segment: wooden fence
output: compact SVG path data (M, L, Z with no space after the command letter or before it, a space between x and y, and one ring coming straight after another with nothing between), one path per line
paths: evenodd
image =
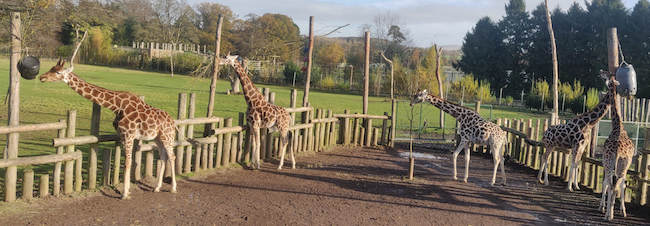
M123 162L118 135L99 135L100 106L95 104L91 121L90 136L75 137L76 110L69 110L67 120L51 123L0 127L0 134L20 133L49 130L58 130L58 136L52 140L52 147L56 148L56 154L40 156L11 158L0 160L0 168L36 165L54 163L53 175L43 174L38 175L38 185L34 183L34 171L27 167L23 170L22 191L16 191L17 183L17 171L7 171L5 178L4 201L11 202L17 197L28 198L34 197L33 191L38 191L38 196L69 194L87 189L95 189L98 182L105 186L120 184L120 175L125 175L121 166ZM195 94L189 94L189 107L187 94L181 93L179 97L178 119L175 120L180 132L175 143L176 157L175 168L178 173L198 172L220 167L225 167L251 159L251 140L245 124L245 114L241 113L236 121L232 118L208 117L195 118ZM333 114L332 110L316 109L309 107L296 107L297 92L294 88L291 93L290 108L286 108L293 118L290 130L294 133L291 146L297 153L304 152L321 151L329 146L337 144L367 146L380 145L393 146L395 122L387 112L381 115L350 114L348 110L341 114ZM136 141L133 152L132 178L137 182L145 177L154 177L154 158L156 158L155 143ZM279 156L280 139L264 129L261 132L261 159L267 159ZM194 126L206 126L202 137L195 138ZM266 88L262 91L269 101L274 102L275 93L271 93ZM99 143L112 142L111 148L99 149ZM74 146L89 144L89 150L77 150ZM196 142L191 144L181 137L193 138ZM86 170L82 170L84 160L87 161ZM393 101L393 116L396 103ZM166 170L165 175L170 175L170 170ZM81 152L87 152L86 158Z
M649 167L650 147L650 142L645 142L645 147L638 149L639 154L635 156L631 167L628 172L627 187L631 192L627 192L626 201L631 201L640 205L646 205L649 197L648 191L649 175L650 171ZM508 133L508 141L505 147L505 157L527 167L538 170L541 163L541 157L546 149L540 146L534 146L526 143L522 137L513 133ZM578 181L582 186L590 188L596 193L602 193L603 170L602 161L593 154L594 148L587 148L582 158L580 173L578 177ZM497 124L520 131L533 140L541 140L542 134L549 126L548 119L542 121L542 119L532 120L502 119L498 118ZM563 149L556 149L551 155L548 165L549 169L549 175L553 175L559 177L568 182L568 173L571 158L569 150ZM646 128L645 136L646 141L650 139L650 128ZM474 151L482 152L486 152L487 149L478 148ZM596 143L591 143L592 146Z

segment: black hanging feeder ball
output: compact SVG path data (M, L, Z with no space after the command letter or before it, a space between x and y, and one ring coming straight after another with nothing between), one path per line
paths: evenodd
M623 62L618 68L616 72L616 80L621 84L617 86L617 92L622 96L627 97L631 97L636 95L637 89L637 82L636 73L632 65L625 62Z
M17 66L22 78L29 80L36 78L40 71L40 62L36 57L28 56L19 61Z

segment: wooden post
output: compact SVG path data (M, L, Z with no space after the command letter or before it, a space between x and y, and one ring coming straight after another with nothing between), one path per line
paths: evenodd
M20 13L16 12L11 12L10 17L11 43L12 41L10 64L9 98L8 119L8 126L19 125L20 99L20 76L17 65L21 55L21 24ZM17 166L6 167L5 176L5 202L11 202L15 201L16 197ZM7 135L7 156L4 158L17 158L18 156L19 133L11 133Z
M103 167L102 166L103 178L103 185L106 186L110 185L110 181L111 165L111 154L112 150L108 148L105 148L103 151L103 159L102 163Z
M397 108L397 102L396 100L392 100L391 109L391 123L389 135L389 147L395 147L395 140L396 126L397 114L396 116Z
M347 125L349 122L349 118L345 117L341 117L343 118L339 118L339 144L347 144L347 133L346 135L347 129ZM344 110L344 114L349 114L349 110Z
M310 85L311 71L313 54L313 50L314 36L313 32L314 26L314 17L310 16L309 37L308 53L307 64L307 70L306 77L303 100L303 107L306 107L308 103L308 97Z
M61 171L62 166L62 162L56 162L54 171L53 176L53 195L57 197L60 193ZM66 129L62 129L58 131L58 138L65 138L66 133ZM59 154L63 154L64 152L64 148L65 147L61 146L56 148L56 153ZM61 122L65 122L64 118L59 120Z
M187 99L187 93L179 93L178 106L177 115L177 119L186 119ZM189 173L189 168L183 169L184 149L183 145L176 148L176 163L171 163L175 165L175 169L179 171L182 169L186 170L183 173ZM186 130L186 125L182 125L178 127L177 140L182 140ZM169 170L165 170L164 176L169 176L172 172ZM167 169L171 167L166 167Z
M366 122L365 131L365 146L369 146L371 145L371 141L373 130L372 120L370 119L366 119L365 122Z
M39 197L44 197L49 196L49 175L47 174L41 174L39 182L40 182L39 187Z
M221 134L217 135L217 142L218 140L216 151L215 149L216 154L215 161L215 167L219 167L223 165L222 164L221 160L223 156L224 136L224 134ZM218 123L218 128L223 128L224 124L224 120L220 120Z
M34 176L34 171L30 169L25 169L27 170L24 170L23 182L22 193L22 198L24 199L33 198L33 194Z
M191 171L192 161L192 151L193 147L194 146L190 145L186 147L185 154L186 154L184 166L187 173ZM195 114L195 109L196 93L190 93L189 98L189 103L188 118L194 118ZM197 151L196 152L194 164L195 170L197 173L199 169L200 157L201 152ZM195 125L191 124L187 126L186 138L193 138L194 130L194 126Z
M318 142L319 144L320 134L320 129L322 125L322 123L315 123L314 128L314 141L313 143L315 144L314 149L314 151L318 152L319 151L318 146L319 148ZM315 113L315 117L316 119L321 118L322 113L322 109L316 109Z
M82 157L76 160L75 161L75 174L74 191L76 192L80 192L82 187L83 179L82 174L82 170L83 154ZM75 151L79 152L81 151L77 150Z
M239 133L240 138L240 142L242 142L242 147L241 154L239 158L239 161L248 161L250 160L251 140L250 133L242 131ZM245 113L241 112L239 114L239 121L241 126L243 126L247 123L246 121L246 117Z
M367 31L363 34L365 34L365 52L364 75L365 81L364 81L363 102L363 114L367 114L368 112L368 104L369 82L369 78L370 46L370 33L371 32Z
M238 161L242 161L242 159L244 151L243 147L245 146L244 141L244 133L243 131L239 131L237 137L238 143L236 149L236 158L235 162ZM238 125L243 127L245 124L245 113L240 112L239 115L238 121Z
M223 143L224 141L222 159L218 160L221 161L222 166L227 167L229 166L230 158L231 147L232 137L232 133L228 133L224 135ZM231 127L232 127L232 123L233 119L229 117L224 120L225 126L226 128Z
M382 123L381 136L380 141L381 145L387 146L386 140L387 130L388 123L388 119L384 119L383 121L382 119ZM384 112L384 116L388 116L388 112Z
M296 89L292 89L291 91L290 98L290 108L296 108L297 95L297 91ZM291 119L290 125L293 126L295 123L296 114L297 113L294 112L290 113L291 117L292 121Z
M116 142L115 149L114 158L113 171L113 186L117 186L119 183L119 178L120 172L119 174L120 169L121 157L121 147L120 142Z
M69 161L65 163L64 184L64 194L70 194L73 192L74 172L74 161ZM68 110L67 129L67 138L75 137L76 129L76 110ZM66 152L71 153L75 151L75 145L69 145ZM80 159L76 161L81 161Z
M90 145L89 162L88 171L88 187L90 190L95 189L97 180L97 159L99 150L99 146L96 142ZM90 135L98 136L99 135L101 116L101 106L95 103L93 103L91 119L90 131Z

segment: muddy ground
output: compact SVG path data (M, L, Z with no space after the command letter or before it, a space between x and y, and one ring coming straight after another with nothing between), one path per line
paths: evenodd
M340 147L320 153L301 154L297 159L297 169L276 170L278 159L263 163L261 172L238 168L223 169L178 180L178 193L169 193L170 185L165 183L160 193L149 192L156 180L150 179L132 186L132 199L122 201L118 190L107 188L100 191L63 198L54 197L0 204L0 225L294 225L608 225L650 225L650 208L627 204L628 218L621 218L617 206L614 222L603 223L604 214L597 211L600 196L585 188L572 194L565 190L566 183L554 177L548 187L536 183L536 171L506 162L507 186L490 187L492 156L479 154L471 156L468 183L452 180L452 163L449 145L417 144L416 148L415 180L408 180L408 148L402 143L397 149ZM458 160L460 179L464 172L464 159L461 154Z

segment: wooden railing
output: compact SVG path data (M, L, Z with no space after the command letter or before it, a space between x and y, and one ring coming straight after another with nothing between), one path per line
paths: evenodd
M514 161L520 164L533 169L539 170L541 159L545 149L541 143L531 142L541 140L541 135L548 127L548 120L545 120L542 124L539 118L534 125L532 120L524 121L525 120L498 119L497 123L503 127L510 131L520 131L508 133L508 141L505 147L504 155ZM646 205L649 197L648 190L650 167L649 159L650 153L650 128L646 128L645 135L645 147L639 148L638 153L634 158L632 166L628 171L627 188L633 192L627 192L626 201L631 201L640 205ZM582 158L580 174L579 173L578 180L581 185L593 189L594 193L602 193L603 171L602 160L595 157L593 153L589 152L595 148L586 148L585 152ZM549 165L549 175L554 175L568 182L568 173L571 158L569 150L563 149L555 149L550 158ZM480 148L475 151L484 152L487 150Z
M0 134L29 132L48 130L58 130L58 136L52 139L51 147L56 149L56 154L30 157L22 157L0 160L0 168L54 163L53 176L41 171L37 184L34 184L34 171L27 167L23 172L22 193L16 191L17 177L9 175L5 179L5 198L9 193L24 198L33 197L34 186L38 186L39 197L74 193L86 189L95 189L97 182L105 186L114 186L120 183L120 176L124 176L120 142L118 134L99 135L100 106L94 105L91 120L91 135L75 137L76 111L70 109L67 120L54 123L0 127ZM175 168L177 173L186 173L202 171L222 167L227 167L233 164L250 161L250 139L244 113L240 113L235 126L232 118L208 117L194 118L195 94L189 94L189 107L187 95L182 93L179 97L178 119L175 120L180 132L174 145L176 154ZM335 144L364 146L381 145L392 146L394 122L387 112L380 116L375 115L351 114L347 110L342 114L333 114L332 110L316 109L308 106L296 107L296 90L292 90L290 108L285 109L293 116L292 125L289 130L293 132L291 146L297 152L319 152ZM132 178L137 181L145 177L154 177L154 169L154 160L157 156L155 143L136 141L133 152ZM261 159L269 159L279 156L280 139L262 128L261 135ZM202 137L195 138L194 126L204 126L208 128ZM269 97L269 101L274 102L274 94L264 89L265 96ZM77 145L90 145L89 150L75 150ZM100 151L98 144L108 142L112 144ZM373 120L382 120L381 126L373 127ZM84 160L88 162L86 171L82 170ZM184 139L191 138L192 144ZM62 191L60 181L64 182ZM169 169L164 175L170 175Z

